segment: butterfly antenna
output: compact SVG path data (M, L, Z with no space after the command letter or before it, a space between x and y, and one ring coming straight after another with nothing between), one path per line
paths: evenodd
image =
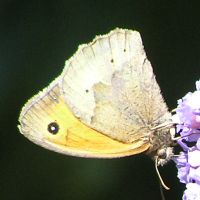
M166 186L166 185L163 180L159 172L158 167L158 157L156 157L155 164L155 168L160 181L160 184L167 190L171 189L170 188Z

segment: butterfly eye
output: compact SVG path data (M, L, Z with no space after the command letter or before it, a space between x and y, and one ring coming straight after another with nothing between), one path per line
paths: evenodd
M50 122L52 123L48 124L48 129L47 127L48 132L54 135L58 133L59 129L59 125L55 122Z
M161 149L156 153L158 153L158 157L161 159L166 159L167 156L166 151L165 149Z

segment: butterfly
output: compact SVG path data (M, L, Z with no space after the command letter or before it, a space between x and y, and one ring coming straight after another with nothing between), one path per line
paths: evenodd
M30 99L22 109L19 119L19 131L26 137L33 142L41 146L50 150L68 155L84 157L99 158L112 158L129 156L144 152L151 156L156 161L157 165L163 165L169 161L173 155L173 134L170 130L172 129L172 117L162 96L154 75L151 64L147 58L139 32L131 30L116 28L107 34L98 36L91 42L87 44L80 45L77 51L70 59L66 61L63 72L46 88Z

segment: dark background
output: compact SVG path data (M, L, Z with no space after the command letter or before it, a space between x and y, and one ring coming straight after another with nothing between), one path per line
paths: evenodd
M183 0L177 1L153 1L145 0L101 1L61 0L55 1L23 0L0 0L0 115L0 138L0 199L4 200L38 200L42 199L55 200L94 200L110 199L121 200L160 199L159 183L153 162L145 155L109 160L87 159L65 156L44 149L30 142L19 133L17 127L20 110L24 103L33 95L45 87L56 77L61 73L65 62L76 50L79 44L91 41L95 35L106 33L116 27L135 29L141 33L148 58L151 62L166 101L170 109L176 108L176 101L188 92L195 90L195 81L199 78L200 70L200 5L194 1L187 1ZM167 185L171 187L171 191L165 191L166 199L181 199L184 188L176 177L177 171L172 162L159 170Z

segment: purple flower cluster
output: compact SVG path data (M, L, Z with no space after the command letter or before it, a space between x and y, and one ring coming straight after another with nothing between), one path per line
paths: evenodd
M182 99L178 100L178 105L176 110L176 114L173 117L173 121L178 124L176 132L180 135L180 139L177 140L178 144L182 147L182 151L181 151L179 156L174 158L174 160L178 169L178 177L182 183L186 183L186 189L183 195L183 200L195 200L200 199L200 81L196 81L196 91L187 93Z

